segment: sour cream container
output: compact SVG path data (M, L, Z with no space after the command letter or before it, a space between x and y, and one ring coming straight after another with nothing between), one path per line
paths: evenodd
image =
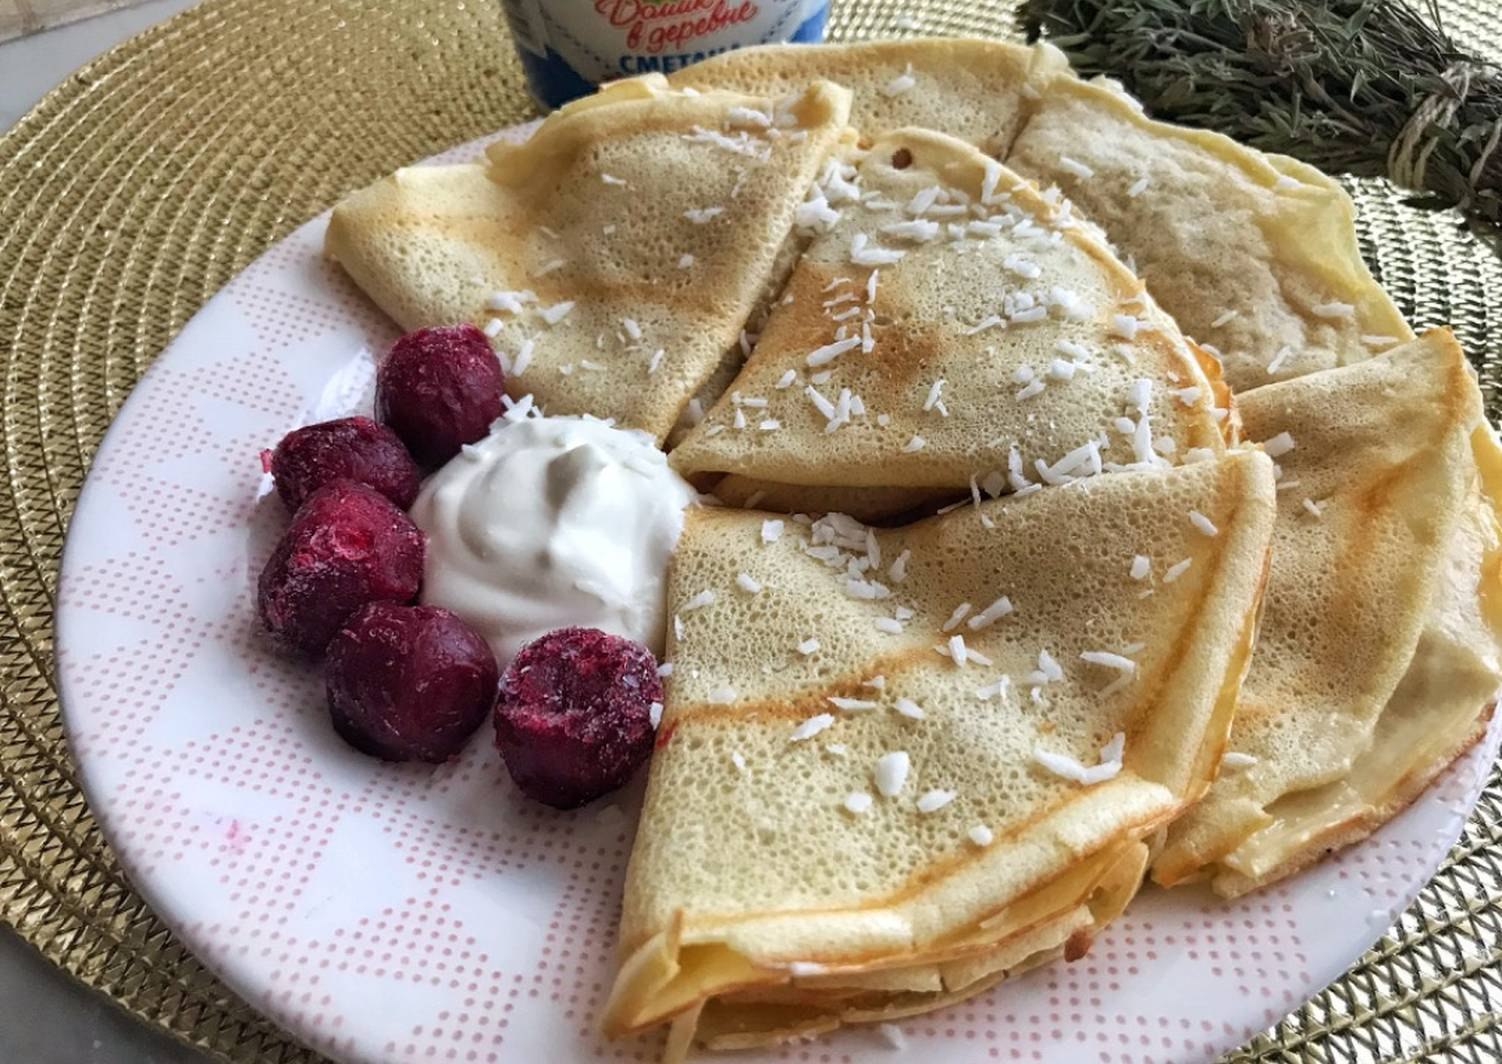
M737 48L780 42L817 42L823 38L830 0L501 0L533 97L547 110L593 91L600 83L652 72L670 74L692 63Z

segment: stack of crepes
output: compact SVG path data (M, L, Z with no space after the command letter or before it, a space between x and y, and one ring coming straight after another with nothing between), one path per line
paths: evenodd
M1499 454L1472 371L1447 330L1415 336L1359 259L1349 202L1334 181L1300 163L1150 120L1115 86L1076 79L1056 51L979 41L926 40L733 52L678 75L619 83L550 117L523 145L495 145L481 165L404 170L336 207L327 247L359 284L406 327L472 320L493 337L514 400L557 413L587 412L655 433L678 470L728 505L690 511L671 574L668 695L624 897L621 970L604 1021L613 1034L670 1022L669 1058L693 1045L744 1047L934 1009L1054 957L1078 957L1143 884L1203 881L1230 897L1294 872L1388 820L1486 729L1499 680Z

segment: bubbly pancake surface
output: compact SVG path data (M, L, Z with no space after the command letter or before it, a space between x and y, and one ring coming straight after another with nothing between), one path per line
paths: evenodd
M690 513L670 578L672 675L641 826L628 875L621 939L629 960L609 1022L622 1030L653 1022L670 1009L744 985L783 982L795 961L857 971L927 962L970 940L981 951L998 945L984 927L1008 905L1171 818L1207 784L1250 647L1272 522L1271 463L1249 452L1184 468L1109 476L963 510L893 531L872 532L836 515L810 527L747 511L705 510ZM1125 745L1120 773L1086 788L1040 766L1039 749L1093 767L1119 732ZM1133 558L1150 554L1151 579L1132 579ZM909 766L900 780L883 767L900 752ZM994 837L982 847L969 834L980 825ZM1208 535L1190 513L1214 524Z
M879 138L857 168L827 170L805 218L820 231L803 255L739 375L708 415L676 448L671 460L685 474L721 472L775 483L965 491L973 480L991 495L1115 468L1150 468L1190 455L1212 456L1222 450L1225 393L1175 326L1088 226L1002 166L961 141L927 131L905 129Z
M486 165L409 168L348 197L333 210L327 249L378 304L407 329L466 320L485 327L509 371L508 389L515 399L529 393L548 413L590 413L666 438L689 402L728 358L738 357L740 336L763 302L782 285L793 215L825 157L846 134L849 93L823 81L782 100L717 92L691 96L670 90L659 77L619 83L552 114L523 144L493 144Z
M1155 865L1154 876L1165 884L1207 875L1223 893L1239 893L1308 864L1332 845L1350 843L1382 822L1415 794L1414 779L1428 780L1473 738L1502 677L1497 659L1498 617L1487 610L1499 591L1494 440L1486 427L1473 374L1449 331L1436 330L1377 359L1242 393L1246 432L1278 453L1281 489L1264 618L1229 743L1233 754L1206 799L1170 829L1168 846Z

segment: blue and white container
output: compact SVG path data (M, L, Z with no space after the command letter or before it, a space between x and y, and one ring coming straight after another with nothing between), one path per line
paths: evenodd
M732 49L776 42L817 42L823 38L830 0L501 0L534 98L548 110L593 91L599 83L651 72L672 73L692 63Z

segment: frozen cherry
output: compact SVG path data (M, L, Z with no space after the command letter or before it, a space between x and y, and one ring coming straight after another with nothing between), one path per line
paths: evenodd
M390 761L417 760L439 764L457 753L494 706L499 673L494 655L483 638L452 612L436 607L373 602L356 611L328 644L325 673L328 702L334 729L356 749Z
M471 324L421 329L399 338L378 371L375 405L378 418L393 429L420 463L439 465L458 453L462 446L485 437L502 412L503 372L486 336Z
M302 505L262 571L258 585L258 609L265 627L285 646L312 655L320 654L349 616L360 607L374 601L409 602L421 585L425 549L423 534L407 516L376 490L352 480L337 480L318 489Z
M398 436L389 428L361 415L304 426L287 434L270 455L269 468L279 494L288 509L295 512L314 490L336 479L351 479L372 487L404 511L410 507L420 489L421 471Z
M653 741L651 705L663 698L654 656L643 645L591 628L570 627L552 631L522 647L502 678L495 716L497 745L513 780L528 797L561 809L578 807L624 784L651 752Z

